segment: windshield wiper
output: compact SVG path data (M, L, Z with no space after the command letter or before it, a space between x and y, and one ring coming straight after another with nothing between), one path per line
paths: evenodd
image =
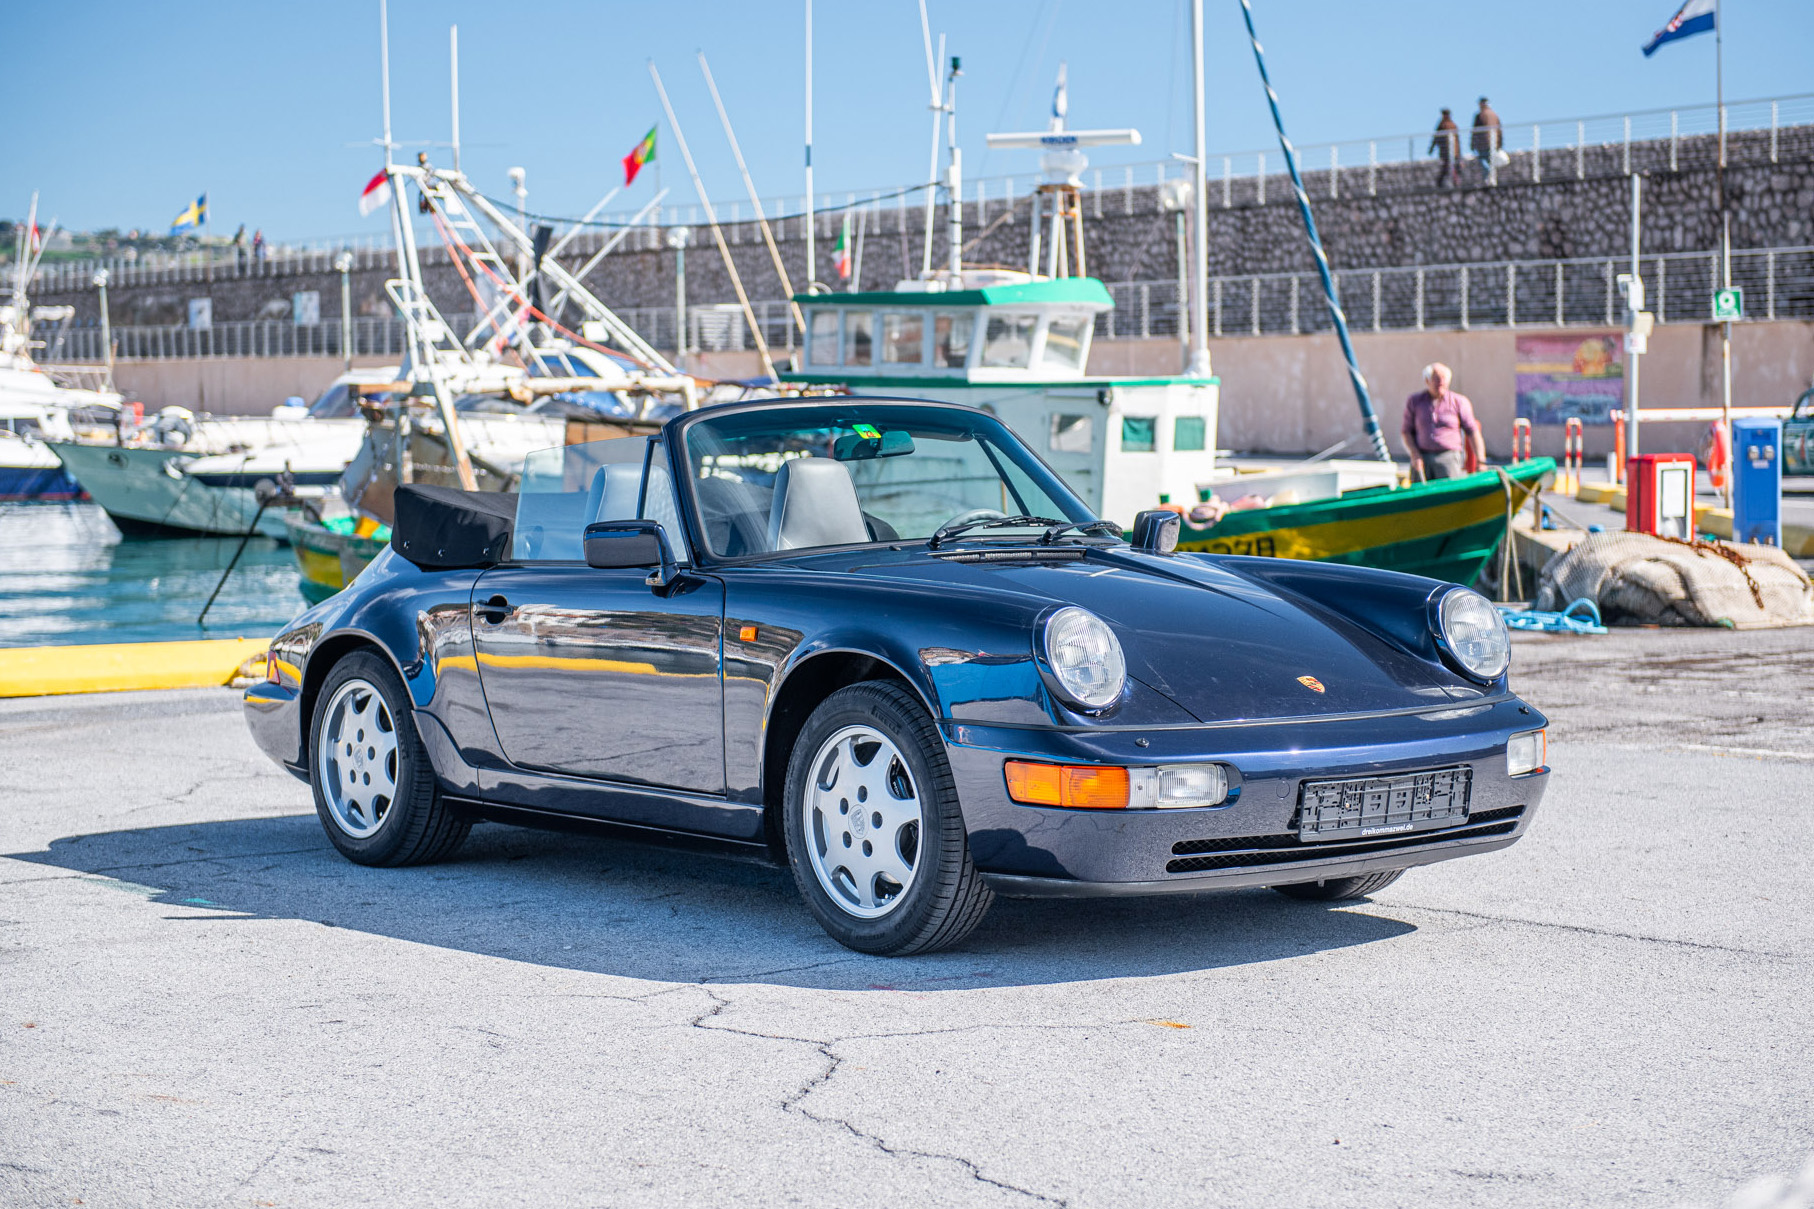
M1121 526L1105 519L1086 522L1059 523L1046 530L1039 539L1041 544L1052 544L1059 537L1067 533L1074 532L1080 536L1096 533L1105 534L1118 538L1122 536Z
M1055 526L1064 526L1068 523L1061 519L1024 515L985 518L958 524L946 525L937 530L927 541L928 549L935 550L945 541L973 530L1010 527Z

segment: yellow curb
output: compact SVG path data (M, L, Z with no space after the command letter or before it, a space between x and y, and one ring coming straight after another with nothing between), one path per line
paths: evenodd
M229 683L242 663L265 652L269 639L236 639L16 648L0 648L0 698L75 693L223 686Z

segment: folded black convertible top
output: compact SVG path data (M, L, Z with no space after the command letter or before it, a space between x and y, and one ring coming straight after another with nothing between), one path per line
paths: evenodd
M479 568L494 565L509 558L518 499L515 493L466 491L433 485L401 485L395 491L391 546L399 555L423 569Z

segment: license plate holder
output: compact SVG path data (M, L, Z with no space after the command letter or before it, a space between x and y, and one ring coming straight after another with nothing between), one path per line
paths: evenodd
M1471 769L1466 766L1374 777L1315 780L1301 782L1298 817L1298 837L1305 842L1382 838L1456 826L1466 821L1471 793Z

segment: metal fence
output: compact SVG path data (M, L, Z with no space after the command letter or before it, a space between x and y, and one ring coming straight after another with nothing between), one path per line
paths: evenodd
M1605 257L1336 271L1338 296L1355 331L1450 330L1516 327L1614 326L1623 320L1616 276L1629 270L1629 259ZM230 322L199 329L177 326L122 326L111 329L118 359L344 356L340 325L333 320L309 326L279 321ZM1332 327L1315 272L1211 278L1208 312L1213 336L1310 334ZM1814 319L1814 246L1733 251L1732 281L1744 290L1746 322ZM1640 261L1650 307L1660 323L1704 323L1712 321L1712 296L1722 278L1718 252L1645 255ZM1098 339L1180 338L1185 311L1177 281L1107 283L1117 306L1097 319ZM688 308L688 349L702 351L753 349L756 345L741 309L732 303ZM350 334L354 356L400 356L406 342L399 318L356 318ZM95 362L104 360L99 328L80 327L47 332L46 361ZM786 300L752 302L757 322L779 360L795 350L798 338ZM676 348L674 308L627 308L618 314L648 342L661 350ZM476 315L445 316L456 331L470 330Z
M1714 163L1719 111L1713 104L1502 125L1498 138L1511 162L1484 171L1470 163L1471 117L1465 109L1458 118L1458 176L1463 184L1491 185L1690 169ZM368 234L269 247L263 261L219 244L175 254L151 253L134 260L118 257L40 266L34 290L47 293L90 288L93 274L105 267L120 286L202 281L238 276L281 276L328 271L339 251L351 251L356 268L384 267L393 258L388 234ZM1307 188L1313 199L1391 193L1430 187L1432 130L1298 147ZM808 212L815 213L820 237L832 237L847 213L857 217L874 233L920 231L927 184L920 183L816 196L784 195L761 200L778 240L805 239ZM1808 159L1814 148L1814 93L1727 102L1728 162L1738 165ZM1276 148L1212 155L1207 170L1211 206L1223 208L1291 202L1283 161ZM1096 218L1151 212L1157 205L1156 185L1189 175L1188 165L1168 159L1093 169L1085 182L1085 215ZM1019 174L970 177L964 185L965 220L975 232L1034 190L1040 178L1031 170ZM662 225L697 226L705 220L703 206L674 204L661 208L625 244L626 251L664 247ZM731 243L756 242L760 238L746 197L714 204ZM608 211L570 247L578 255L590 254L635 214ZM430 244L421 249L426 263L445 256L445 250Z

